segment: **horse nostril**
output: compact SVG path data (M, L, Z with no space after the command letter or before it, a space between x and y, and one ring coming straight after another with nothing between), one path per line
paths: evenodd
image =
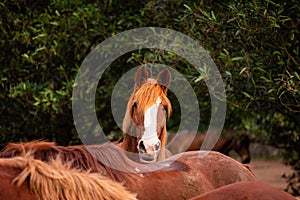
M138 148L139 152L144 153L146 152L146 149L144 144L142 140L141 139L138 145Z
M160 145L161 147L160 140L158 143L154 145L154 149L155 151L159 151L160 149Z

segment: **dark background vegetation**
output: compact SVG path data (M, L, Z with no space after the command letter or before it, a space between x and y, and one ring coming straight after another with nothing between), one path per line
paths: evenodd
M9 142L26 141L43 138L64 145L80 143L73 123L72 110L72 92L75 76L82 62L89 52L102 41L125 30L141 27L162 27L179 31L198 41L210 53L221 73L225 85L228 105L225 128L246 132L254 140L285 149L285 160L298 171L288 179L293 193L299 196L300 148L300 59L299 55L300 5L299 0L270 0L262 1L258 0L244 1L234 0L216 1L204 0L200 1L184 0L152 0L146 1L92 0L88 1L72 0L5 0L0 2L0 114L0 146L4 146ZM185 75L193 87L198 97L201 111L201 119L199 131L204 131L209 122L210 101L204 80L191 65L178 56L155 50L133 52L120 58L106 70L97 91L97 114L105 133L117 133L115 137L119 137L120 129L116 126L110 111L110 98L114 85L120 76L133 67L145 63L160 63L167 64ZM169 130L175 130L178 124L177 105L174 105L175 112L168 123Z

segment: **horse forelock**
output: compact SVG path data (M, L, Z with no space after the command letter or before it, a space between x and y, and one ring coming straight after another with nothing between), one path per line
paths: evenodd
M147 108L151 106L156 103L156 102L159 97L162 101L161 104L167 108L168 112L168 116L171 114L172 110L171 104L166 94L161 86L155 81L146 82L139 87L135 89L135 90L131 96L129 101L128 104L128 108L126 109L131 109L134 103L138 104L137 105L137 112L142 115L143 115Z
M127 108L123 122L123 133L126 134L137 137L141 137L143 133L142 134L143 128L136 130L137 125L142 126L142 124L135 124L138 123L143 123L144 118L144 114L147 108L151 106L156 103L157 99L160 98L161 100L161 105L165 108L167 112L167 116L169 117L172 111L171 101L167 98L166 94L161 87L155 80L155 83L147 82L143 84L139 87L135 89L135 90L129 99L127 106ZM133 108L136 109L135 115L133 112ZM157 117L164 117L166 116L160 115ZM162 121L160 118L158 121ZM134 131L132 129L133 127Z

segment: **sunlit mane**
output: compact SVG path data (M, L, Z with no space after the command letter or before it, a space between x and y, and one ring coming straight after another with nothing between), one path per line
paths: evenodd
M113 200L118 199L120 200L125 199L136 199L135 195L129 192L124 186L119 183L95 173L89 173L89 171L84 171L77 169L71 168L72 163L63 163L59 157L56 159L48 163L32 158L32 152L27 152L25 155L11 158L6 158L0 159L0 166L16 168L22 170L13 181L13 184L19 187L26 181L28 180L28 186L30 190L35 196L39 200L45 199L46 194L48 199L56 200L65 199L92 200L97 199L109 199Z
M130 173L122 173L125 172L132 172L137 165L126 157L121 150L116 147L112 144L107 143L99 145L85 146L81 145L73 146L57 146L54 142L50 142L35 140L37 141L33 141L24 143L11 143L7 145L4 151L0 152L0 158L9 158L17 156L24 156L29 152L37 159L44 161L50 161L57 158L58 155L62 161L72 163L72 167L99 173L103 175L107 176L116 181L123 182L129 184L136 181L134 176ZM110 168L110 166L120 169L122 172ZM139 166L142 171L144 167Z

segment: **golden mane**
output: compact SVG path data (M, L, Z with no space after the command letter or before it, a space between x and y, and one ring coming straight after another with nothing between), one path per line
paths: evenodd
M10 143L6 146L4 148L2 152L5 153L7 153L7 157L16 156L16 155L21 156L25 156L29 151L33 154L39 151L47 150L52 149L50 150L55 151L59 152L59 147L53 142L49 142L41 140L33 140L33 141L17 143Z
M6 158L0 159L0 166L16 168L21 170L17 177L13 180L13 184L19 187L27 180L28 180L29 189L35 196L38 200L46 199L57 200L63 199L70 200L78 199L76 200L87 200L104 199L119 200L128 199L135 200L136 196L131 193L121 184L104 177L97 173L88 173L90 172L72 168L70 163L63 163L59 157L47 163L33 158L32 156L32 152L28 152L24 156L20 156L11 158ZM44 197L48 195L48 199Z
M71 146L58 146L53 142L49 142L38 140L28 142L20 143L12 143L8 144L0 154L0 158L9 158L19 156L24 156L30 152L34 158L47 162L57 158L58 154L60 159L64 162L71 163L73 168L78 168L82 170L89 170L94 173L99 173L104 176L108 177L115 181L120 182L124 182L126 186L132 184L136 182L136 177L131 173L134 168L136 163L129 160L123 152L112 144L106 143L98 145L91 145L85 146L81 145ZM121 169L121 171L111 169L109 166L116 166L115 168Z
M128 103L129 109L126 110L130 110L134 103L137 103L137 107L138 111L140 114L144 113L147 108L154 104L155 104L156 100L160 97L162 101L162 105L166 106L168 112L168 116L170 116L172 109L171 103L168 98L161 85L157 83L157 81L153 79L148 79L148 81L137 88L135 90L131 96Z

